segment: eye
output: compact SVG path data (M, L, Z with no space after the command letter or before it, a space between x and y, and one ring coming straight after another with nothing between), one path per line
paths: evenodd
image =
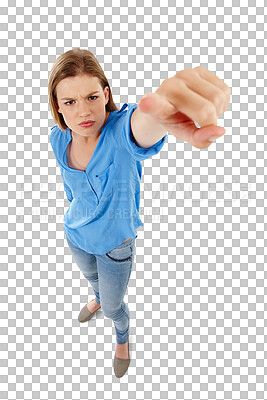
M70 101L69 101L63 104L70 105L72 104L68 104L74 101L72 100ZM91 96L88 98L93 98L97 99L99 97L97 96Z

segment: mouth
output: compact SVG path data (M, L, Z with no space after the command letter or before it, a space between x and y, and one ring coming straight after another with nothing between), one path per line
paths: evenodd
M91 126L96 122L94 121L83 121L83 122L79 124L79 125L83 127L87 127Z

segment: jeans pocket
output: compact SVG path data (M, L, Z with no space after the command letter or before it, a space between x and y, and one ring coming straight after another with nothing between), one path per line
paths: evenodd
M132 261L133 249L133 243L134 239L129 239L129 240L124 243L123 243L114 249L106 253L106 256L111 260L117 262L123 262Z

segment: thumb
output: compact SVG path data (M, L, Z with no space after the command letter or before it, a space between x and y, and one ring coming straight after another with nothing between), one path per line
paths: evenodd
M210 125L205 127L199 128L195 128L194 131L193 135L193 139L195 143L212 142L225 134L226 132L225 128L218 126L214 125Z
M158 120L163 120L174 114L178 112L178 110L164 97L156 93L149 92L144 95L139 102L138 107L139 108L141 112L151 115L153 117Z

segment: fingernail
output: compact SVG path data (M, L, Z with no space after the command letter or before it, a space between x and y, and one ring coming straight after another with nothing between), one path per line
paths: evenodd
M209 138L209 140L210 142L214 142L218 137L213 136Z

